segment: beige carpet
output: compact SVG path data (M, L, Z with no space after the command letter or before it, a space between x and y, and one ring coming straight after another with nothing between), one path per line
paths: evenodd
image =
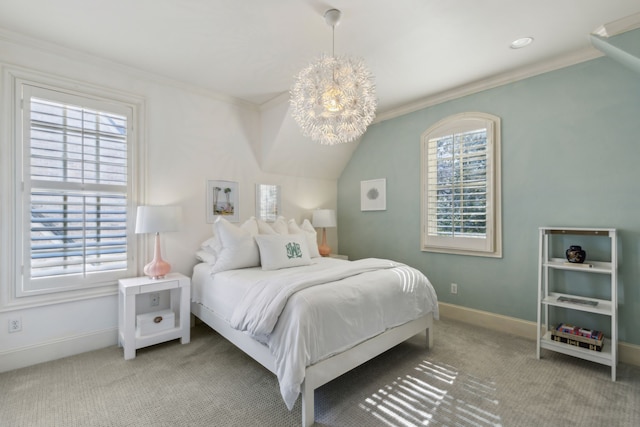
M427 353L421 340L415 338L395 348L316 391L316 426L640 426L640 369L619 364L618 382L611 382L609 368L546 351L542 360L536 360L534 342L447 320L436 321L435 347ZM186 346L175 341L139 350L134 360L124 362L122 348L112 347L19 370L0 374L0 426L300 426L300 401L290 413L280 397L275 377L203 324L192 329L192 342Z

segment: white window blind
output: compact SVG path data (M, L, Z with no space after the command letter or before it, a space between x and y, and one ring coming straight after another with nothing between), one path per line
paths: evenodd
M469 113L444 120L428 130L423 137L423 249L443 252L497 255L500 245L496 242L497 232L496 221L499 221L499 186L496 178L499 174L499 164L496 160L496 138L494 122L481 115L476 116Z
M23 85L22 115L23 119L23 228L29 228L24 232L23 283L22 290L25 294L97 286L126 275L129 268L128 255L130 245L127 234L128 214L130 210L130 135L132 112L130 107L35 86Z
M280 212L281 197L280 196L280 186L276 185L260 184L256 184L256 216L260 219L266 222L275 222Z
M460 237L486 238L487 180L487 160L486 129L479 129L463 133L448 135L444 137L431 139L428 143L428 180L430 184L427 191L430 205L428 220L428 234L433 235Z

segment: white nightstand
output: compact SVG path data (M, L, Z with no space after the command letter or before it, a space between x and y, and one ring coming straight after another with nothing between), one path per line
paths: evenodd
M118 345L124 347L124 359L135 359L136 349L179 338L182 344L190 343L190 278L179 273L170 273L162 279L152 279L148 277L142 277L123 279L119 280L119 326ZM169 310L174 315L174 323L165 329L156 332L143 330L142 325L136 325L136 318L138 314L154 313L154 307L149 306L141 310L136 310L136 300L138 295L169 290L170 296ZM163 321L162 313L157 312L158 316L150 315L158 323ZM145 304L138 304L139 307Z

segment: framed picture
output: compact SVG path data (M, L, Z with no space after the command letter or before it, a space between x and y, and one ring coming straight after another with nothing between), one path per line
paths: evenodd
M361 211L369 211L386 210L386 179L377 179L373 180L361 181Z
M238 187L238 182L216 180L208 180L207 185L206 205L207 213L207 223L213 223L218 216L222 216L230 222L239 222Z

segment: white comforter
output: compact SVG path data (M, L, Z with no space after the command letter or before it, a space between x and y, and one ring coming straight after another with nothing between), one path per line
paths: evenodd
M281 393L288 408L292 408L299 394L306 367L334 354L345 350L390 328L400 325L430 312L438 318L437 297L431 284L421 272L405 265L386 260L367 259L352 262L341 262L328 265L326 269L288 269L278 276L261 280L251 286L233 312L230 321L232 327L250 334L262 342L266 342L275 358Z

